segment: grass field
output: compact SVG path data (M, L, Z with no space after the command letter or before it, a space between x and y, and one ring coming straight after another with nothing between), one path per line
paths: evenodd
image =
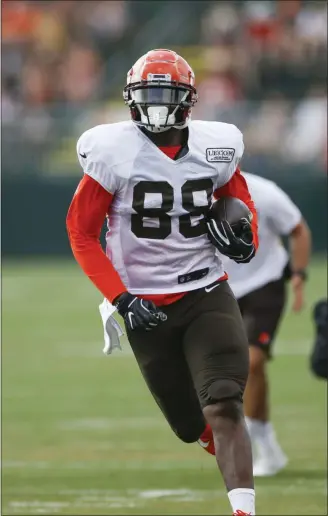
M99 295L73 262L30 263L19 264L11 262L3 266L2 378L3 396L2 419L3 470L2 493L2 514L97 515L146 514L223 515L231 512L214 459L197 446L180 443L171 432L146 389L127 344L123 351L106 358L102 353L102 327L98 311ZM273 417L280 440L290 459L289 467L276 478L257 480L257 515L326 515L327 444L326 385L313 377L308 368L308 355L312 340L312 329L309 310L314 301L326 294L326 263L318 261L312 267L308 288L308 307L301 315L287 314L277 342L276 358L270 366L272 385Z

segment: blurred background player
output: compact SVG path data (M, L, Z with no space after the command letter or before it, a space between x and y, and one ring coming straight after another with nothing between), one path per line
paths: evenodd
M307 271L311 247L311 237L309 229L300 211L287 194L273 182L252 174L243 172L258 212L260 245L257 255L249 264L237 264L224 257L224 261L232 289L238 300L249 340L250 352L250 370L244 397L244 410L253 448L254 476L272 476L287 465L287 458L279 445L270 419L267 362L272 356L272 346L287 300L286 293L287 282L289 278L293 297L292 308L296 313L303 309L304 301L304 285L307 278ZM282 237L288 237L289 253L284 248Z

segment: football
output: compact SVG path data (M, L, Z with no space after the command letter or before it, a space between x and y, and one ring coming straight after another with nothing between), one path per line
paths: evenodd
M217 222L221 222L226 220L230 225L237 236L240 226L240 222L242 218L247 218L250 222L252 218L252 213L244 202L238 198L225 196L227 197L222 197L213 203L208 212L208 217L213 219Z

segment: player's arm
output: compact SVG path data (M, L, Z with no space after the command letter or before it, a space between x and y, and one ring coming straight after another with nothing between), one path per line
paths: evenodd
M218 251L238 263L248 263L255 255L258 245L257 215L254 203L251 198L245 178L241 175L238 165L243 155L244 151L243 134L234 126L230 126L229 143L229 148L233 149L234 153L230 163L226 168L223 174L218 174L218 182L215 187L214 194L214 198L218 199L225 196L236 197L244 202L248 207L250 211L250 218L243 218L240 222L238 236L233 230L228 222L224 220L219 224L214 224L209 218L207 222L208 232L209 238Z
M105 297L111 302L120 294L127 291L117 272L109 259L104 253L100 243L100 235L103 224L111 205L113 199L113 195L104 189L100 184L86 173L79 184L70 206L68 213L66 222L69 239L74 257L84 272Z
M301 276L305 279L306 274L306 270L308 266L311 252L311 233L306 221L302 218L300 221L292 230L289 237L289 242L291 261L292 274L297 276Z
M252 215L250 223L255 251L258 247L258 219L256 210L255 205L252 199L245 179L242 175L239 168L237 168L229 181L224 185L220 187L214 191L214 198L218 199L225 196L235 197L243 201L248 207Z
M101 135L92 129L83 134L77 144L77 155L85 174L79 185L71 203L67 217L67 226L68 234L74 256L85 273L105 297L115 305L124 319L128 329L132 330L139 327L149 329L157 325L164 316L151 301L140 299L128 292L119 275L110 260L103 251L100 242L100 236L102 227L116 193L120 188L119 180L109 166L111 155L103 155L109 145L102 146L97 142Z
M289 237L289 241L291 264L291 283L294 297L293 306L293 310L297 311L301 310L304 304L304 283L307 278L307 274L306 270L308 266L311 250L311 233L305 220L303 218L294 228L291 232Z
M119 275L110 260L103 251L100 242L100 235L103 223L111 205L114 196L103 188L96 180L85 174L78 187L70 206L67 217L67 229L72 250L75 258L84 272L107 299L117 306L119 312L123 317L130 331L139 327L150 329L163 320L163 314L159 312L152 302L140 299L128 292Z
M231 143L229 147L234 149L233 157L230 164L223 175L218 177L218 183L215 188L214 193L214 198L218 199L225 196L235 197L243 201L248 207L250 211L250 215L249 219L244 218L239 225L240 231L237 236L227 221L222 221L219 225L215 224L210 220L207 221L209 238L221 253L229 257L238 263L248 263L254 256L258 247L258 232L257 215L255 207L250 195L247 184L238 167L238 165L242 157L244 149L243 138L242 134L236 127L232 126L230 139Z
M270 184L270 194L268 197L269 206L268 204L269 217L272 225L279 236L288 236L289 241L291 276L291 284L294 298L293 303L293 310L298 311L303 307L304 301L304 284L307 277L306 270L308 266L311 252L311 232L299 209L285 192L274 183Z

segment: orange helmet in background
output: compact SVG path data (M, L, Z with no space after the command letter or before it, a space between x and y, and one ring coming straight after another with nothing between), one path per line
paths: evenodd
M188 125L192 107L197 101L197 93L194 86L195 78L192 68L185 60L174 51L163 49L156 49L149 52L137 60L127 75L127 84L123 92L124 101L130 108L132 120L137 124L143 126L151 132L162 132L172 128L183 129Z

